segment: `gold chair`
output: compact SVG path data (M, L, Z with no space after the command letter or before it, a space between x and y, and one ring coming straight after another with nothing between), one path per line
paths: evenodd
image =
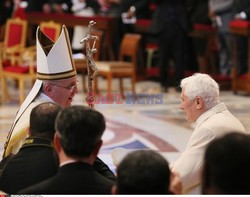
M25 49L26 34L27 30L27 22L19 19L18 20L14 19L10 19L7 23L6 28L6 43L13 43L13 41L8 41L12 39L18 44L15 44L12 50L7 51L3 50L1 58L0 67L1 71L2 99L3 104L9 97L7 85L7 78L12 78L18 82L19 94L19 99L20 105L24 101L25 97L25 92L24 83L26 80L30 80L35 81L36 77L36 47L32 46ZM59 36L61 27L60 24L56 24L51 22L47 23L42 23L41 26L42 31L46 34L52 39L56 40ZM9 57L9 51L12 51L10 62L6 67L2 63L6 61L6 53ZM12 34L14 26L17 30ZM23 41L19 43L15 40Z
M57 23L53 21L44 21L40 23L40 28L42 32L48 36L51 40L55 42L58 38L60 34L61 28L61 24L59 23ZM26 51L33 51L34 55L36 51L36 46L34 45L29 47L28 48Z
M61 24L59 23L53 22L55 21L51 21L45 22L46 21L42 22L41 21L40 26L41 30L52 40L55 41L57 40L60 34L61 28Z
M1 49L0 66L1 73L2 99L2 104L9 97L6 79L10 77L18 81L18 86L20 90L20 104L24 99L24 80L27 78L35 78L34 72L32 55L29 55L27 60L23 60L23 55L26 49L25 46L27 34L27 22L19 18L14 18L12 19L8 19L6 25L5 33L4 42L0 44Z
M249 96L250 92L250 23L249 21L239 20L232 20L230 23L230 29L233 36L232 55L233 64L232 69L232 87L234 94L236 94L240 91L242 91L248 94ZM240 65L238 50L241 50L237 38L237 36L241 36L246 38L248 43L244 43L247 45L247 55L246 59L247 63L247 68L243 72L241 67L244 65Z
M20 64L22 61L21 55L25 48L27 32L27 23L26 21L19 18L14 18L12 19L8 19L6 23L5 31L4 42L0 43L0 47L3 48L2 54L3 56L3 61L8 62L12 64L16 63L16 62Z
M2 60L3 54L3 49L4 48L0 47L0 82L1 98L1 104L5 104L4 103L6 95L7 97L8 95L7 89L5 84L6 84L3 74L3 63L2 65L3 59Z
M29 63L27 62L26 61L27 65L15 65L3 66L2 62L3 62L1 58L0 59L0 65L1 79L2 95L1 100L2 98L2 104L6 102L5 101L9 99L9 96L7 84L7 78L11 78L17 81L18 83L18 87L20 92L19 95L19 100L20 104L24 101L25 97L25 93L24 82L27 80L33 80L33 82L36 78L35 69L34 64L35 66L35 59L30 58L29 61ZM34 55L31 55L31 57L34 57Z
M137 34L125 34L122 40L122 41L119 52L119 61L97 61L96 64L97 65L99 70L98 73L99 76L103 76L107 78L107 94L110 94L111 92L112 79L115 78L119 78L119 86L121 95L125 95L123 93L123 83L122 79L126 77L132 78L131 79L132 91L135 92L136 73L137 67L137 59L139 48L139 44L141 39L141 35ZM97 80L96 78L95 88L98 93L98 87Z

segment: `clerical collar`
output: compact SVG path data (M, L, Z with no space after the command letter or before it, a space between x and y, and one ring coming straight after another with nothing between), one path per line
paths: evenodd
M37 101L46 102L44 101L48 102L52 102L55 103L55 101L51 98L45 94L41 92L40 93L35 100Z

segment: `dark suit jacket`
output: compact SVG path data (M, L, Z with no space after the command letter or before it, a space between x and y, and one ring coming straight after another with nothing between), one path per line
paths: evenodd
M86 3L86 7L90 7L94 9L95 13L99 13L98 12L100 8L100 6L97 0L87 0L85 1Z
M20 191L21 194L110 194L112 186L114 182L104 177L95 171L93 167L86 163L80 162L75 163L70 163L60 167L58 173L54 176L49 179L30 187Z
M233 13L234 15L242 11L244 11L246 13L248 21L250 18L250 1L248 0L235 0L233 4Z
M21 189L25 188L39 182L44 180L56 174L58 168L58 164L55 159L54 154L54 149L49 140L38 138L30 138L25 139L25 144L21 148L19 152L9 161L3 170L2 175L0 181L0 189L10 194L14 194Z
M8 7L6 4L7 0L1 0L0 3L0 26L4 24L5 24L6 20L9 18L11 18L13 10L14 5L13 1L9 1L10 3L10 4Z
M209 11L208 4L208 0L187 0L187 9L190 19L191 23L194 24L198 23L205 24L211 24L211 20L209 16L208 15Z
M136 14L137 18L149 18L151 15L151 11L149 9L149 5L151 1L152 0L122 0L121 3L121 13L126 12L129 10L130 6L135 6L136 10Z
M68 9L63 11L66 13L71 13L71 9L73 2L72 4L71 0L48 0L51 6L53 7L54 3L55 4L61 5L66 4L68 8L66 8Z
M43 8L44 4L48 3L48 0L28 0L28 6L26 8L26 12L34 12L32 11L42 12L43 10Z
M182 29L183 30L187 32L190 31L191 27L188 20L185 6L186 6L185 0L155 0L156 5L157 3L157 8L153 16L152 27L152 32L156 33L160 33L163 29L165 26L169 25L170 29L173 23L174 23L180 26ZM175 21L168 21L169 15L171 15L170 10L170 8L173 8L175 13Z
M94 162L93 166L96 171L103 176L113 181L116 181L116 176L114 174L109 168L101 159L97 157L95 161Z

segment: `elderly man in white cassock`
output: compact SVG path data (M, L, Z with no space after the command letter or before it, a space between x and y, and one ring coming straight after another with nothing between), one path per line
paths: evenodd
M17 153L21 146L28 133L29 122L29 118L31 110L36 106L41 103L46 102L54 102L59 104L63 107L70 106L73 98L78 91L77 86L76 70L73 61L72 54L68 37L68 33L66 27L62 25L62 30L60 35L58 39L55 43L50 39L38 28L36 33L37 41L37 79L34 85L29 94L21 106L10 129L5 146L3 158L7 156L12 153L13 154Z

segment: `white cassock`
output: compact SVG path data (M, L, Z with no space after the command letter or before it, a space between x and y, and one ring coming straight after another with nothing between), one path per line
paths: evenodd
M176 161L170 164L170 168L174 171L179 173L181 178L183 188L185 193L195 194L196 193L200 193L201 174L202 172L204 160L203 161L205 151L208 144L214 139L233 131L237 132L241 132L245 133L246 131L244 127L236 117L235 117L229 112L224 103L220 103L215 106L209 110L203 113L196 121L196 126L192 134L185 150Z

